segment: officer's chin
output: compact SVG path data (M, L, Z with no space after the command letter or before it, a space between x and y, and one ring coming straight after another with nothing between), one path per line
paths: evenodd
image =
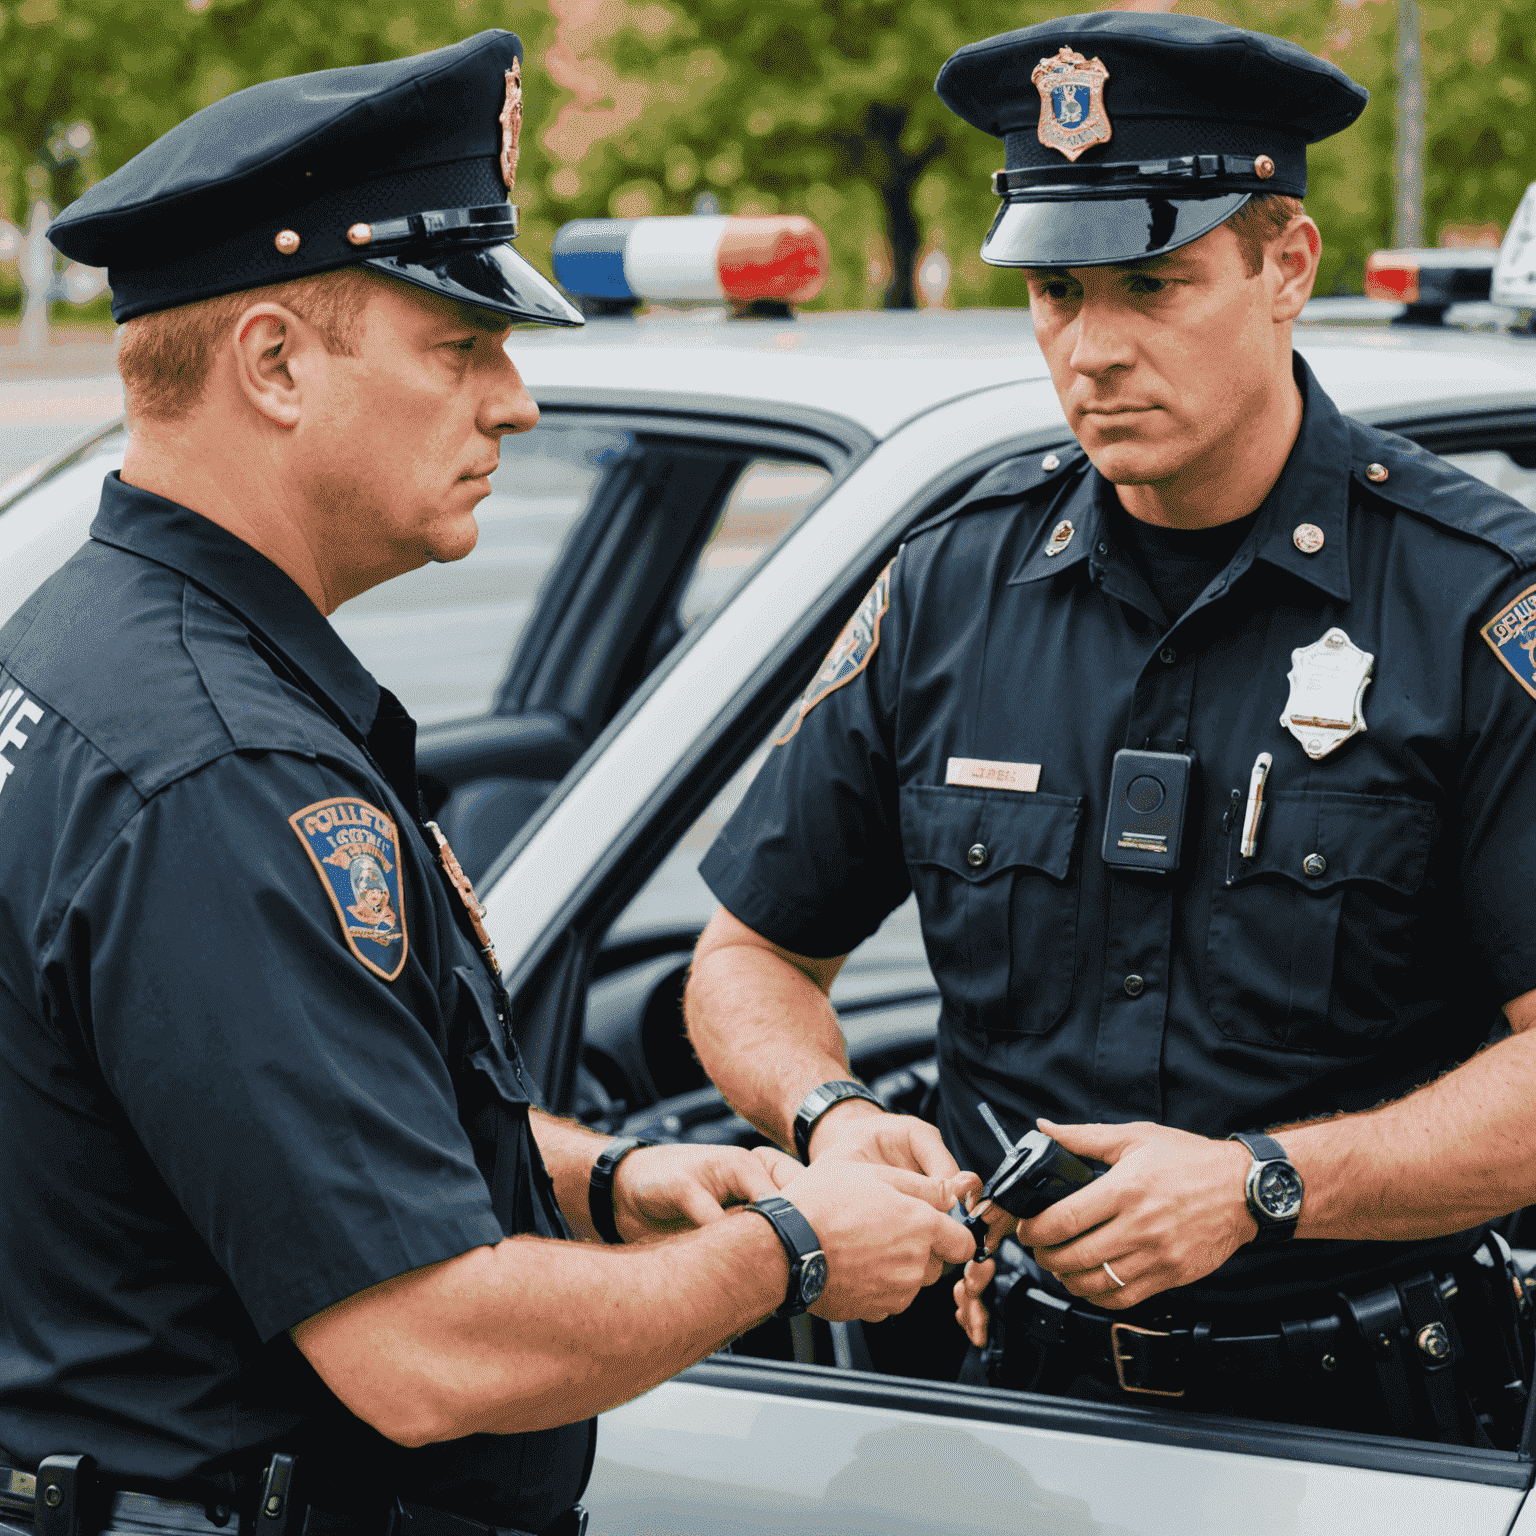
M1168 479L1177 474L1189 456L1167 445L1123 440L1105 440L1095 434L1079 432L1079 440L1093 465L1107 480L1118 485L1154 484Z

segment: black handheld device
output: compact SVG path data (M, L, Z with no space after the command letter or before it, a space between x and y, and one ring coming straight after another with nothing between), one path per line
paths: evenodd
M1194 755L1122 749L1114 756L1102 850L1103 860L1112 868L1164 874L1178 870Z
M1014 1217L1030 1219L1100 1176L1108 1166L1081 1160L1037 1128L1023 1135L1006 1155L983 1188L971 1215L964 1222L977 1243L977 1262L986 1257L987 1205L993 1202Z

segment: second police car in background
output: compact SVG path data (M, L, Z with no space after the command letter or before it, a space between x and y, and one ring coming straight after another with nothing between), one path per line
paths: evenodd
M681 1030L680 995L691 946L714 905L696 866L842 622L910 528L1005 458L1057 449L1069 436L1024 310L786 316L825 271L825 241L806 219L585 222L560 233L555 271L598 320L577 335L515 331L508 345L544 415L535 433L504 441L476 552L460 565L429 567L355 599L334 616L338 631L421 722L420 764L427 797L480 890L515 998L521 1047L551 1106L605 1127L686 1139L755 1140L702 1077ZM1327 1531L1536 1536L1531 1427L1518 1455L1009 1393L905 1376L862 1329L805 1319L770 1324L604 1420L588 1503L595 1533L761 1531L933 1536L963 1530L1046 1530L1078 1536L1262 1536ZM1536 336L1514 334L1536 294L1536 196L1527 195L1493 275L1492 297L1516 308L1464 303L1445 324L1341 324L1340 302L1319 300L1296 332L1296 345L1344 411L1410 437L1536 508ZM910 901L855 953L833 989L857 1071L896 1107L921 1112L932 1091L937 996ZM16 482L0 505L0 621L86 537L103 475L121 461L120 425ZM1461 268L1438 289L1424 253L1386 253L1372 264L1379 316L1422 322L1489 291ZM742 321L710 308L630 315L639 300L727 299Z

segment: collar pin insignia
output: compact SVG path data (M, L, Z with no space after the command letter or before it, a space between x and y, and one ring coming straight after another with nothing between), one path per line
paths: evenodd
M1088 59L1064 45L1054 57L1042 58L1030 76L1042 99L1037 134L1040 144L1057 151L1073 162L1088 149L1112 138L1112 127L1103 102L1104 85L1110 73L1099 58Z
M1312 555L1321 550L1325 542L1325 535L1319 527L1310 523L1302 523L1296 527L1293 533L1293 541L1297 549L1304 554Z
M1056 525L1049 538L1044 553L1049 558L1062 552L1070 543L1075 531L1072 521L1064 519Z

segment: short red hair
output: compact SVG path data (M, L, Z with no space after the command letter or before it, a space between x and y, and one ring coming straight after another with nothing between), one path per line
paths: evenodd
M334 271L220 296L143 315L126 322L118 331L116 361L124 386L129 419L168 421L183 419L202 399L217 351L243 313L253 304L265 301L281 304L317 329L329 353L355 356L363 314L377 283L391 280L354 264Z

